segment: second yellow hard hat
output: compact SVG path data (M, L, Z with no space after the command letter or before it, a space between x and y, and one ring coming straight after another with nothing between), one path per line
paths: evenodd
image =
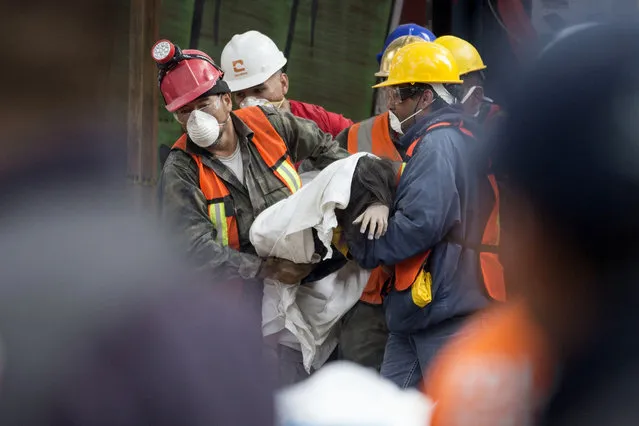
M448 35L437 38L434 42L448 49L454 57L457 63L459 69L460 75L464 75L473 72L485 69L486 67L477 49L470 43L458 37Z

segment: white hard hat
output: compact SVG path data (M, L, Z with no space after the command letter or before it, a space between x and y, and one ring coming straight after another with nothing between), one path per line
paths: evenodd
M283 54L269 37L257 31L252 30L244 33L234 35L224 48L221 55L221 66L225 74L223 79L228 85L232 92L243 90L261 84L282 68L287 61Z

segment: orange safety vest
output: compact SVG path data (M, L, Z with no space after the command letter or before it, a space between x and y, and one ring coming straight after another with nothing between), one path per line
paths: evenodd
M291 194L297 191L301 186L301 180L292 163L285 143L259 107L248 107L233 112L254 132L252 140L264 162L289 190ZM216 240L219 244L239 250L240 244L234 205L231 195L224 181L211 169L204 165L199 155L190 154L197 164L199 175L199 185L208 203L208 214L216 233ZM186 152L187 135L183 134L173 146L173 149L179 149Z
M347 150L352 154L359 152L368 152L381 157L385 157L394 161L402 161L401 157L392 141L389 130L389 112L384 113L376 116L374 118L357 123L350 127L348 134Z
M389 113L385 112L365 121L357 123L350 127L348 134L348 141L347 150L352 154L359 152L368 152L378 156L388 158L394 161L402 161L401 157L392 141L389 130ZM372 270L372 271L366 286L360 299L361 301L372 304L382 304L382 292L384 285L391 276L380 266Z
M490 173L487 177L491 185L495 198L495 202L488 220L485 226L481 244L477 247L471 247L478 251L484 286L487 294L492 300L505 301L506 297L503 269L498 252L500 237L499 212L499 189L494 176ZM394 288L399 291L405 291L412 287L414 283L426 284L420 287L421 296L413 294L413 298L422 300L424 305L431 301L432 295L430 289L431 278L428 269L428 262L431 250L418 254L395 265ZM439 122L428 127L426 132L440 127L454 127L467 136L475 139L474 135L467 129L463 127L463 123ZM406 153L409 158L413 155L414 150L420 139L411 144ZM404 162L400 171L403 172L405 166ZM461 246L465 246L465 242L460 242Z

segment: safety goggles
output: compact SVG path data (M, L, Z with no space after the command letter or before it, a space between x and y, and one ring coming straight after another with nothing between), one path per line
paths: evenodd
M424 92L424 88L417 86L406 86L402 87L392 86L387 88L387 99L394 105L398 104L406 100L415 96L420 95Z
M198 103L193 106L186 106L173 113L174 117L178 122L182 123L186 123L192 111L196 110L200 110L212 115L214 115L221 107L221 101L218 99L213 99L209 98L207 99L201 99Z

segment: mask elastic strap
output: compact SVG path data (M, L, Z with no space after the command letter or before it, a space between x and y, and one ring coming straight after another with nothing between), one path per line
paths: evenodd
M435 102L435 99L432 100L432 101L423 107L416 111L408 117L401 121L400 124L400 125L404 123L408 120L414 117L420 113L431 105Z
M470 98L474 92L478 87L479 86L472 86L464 96L461 101L461 104L465 104L468 99L470 99Z

